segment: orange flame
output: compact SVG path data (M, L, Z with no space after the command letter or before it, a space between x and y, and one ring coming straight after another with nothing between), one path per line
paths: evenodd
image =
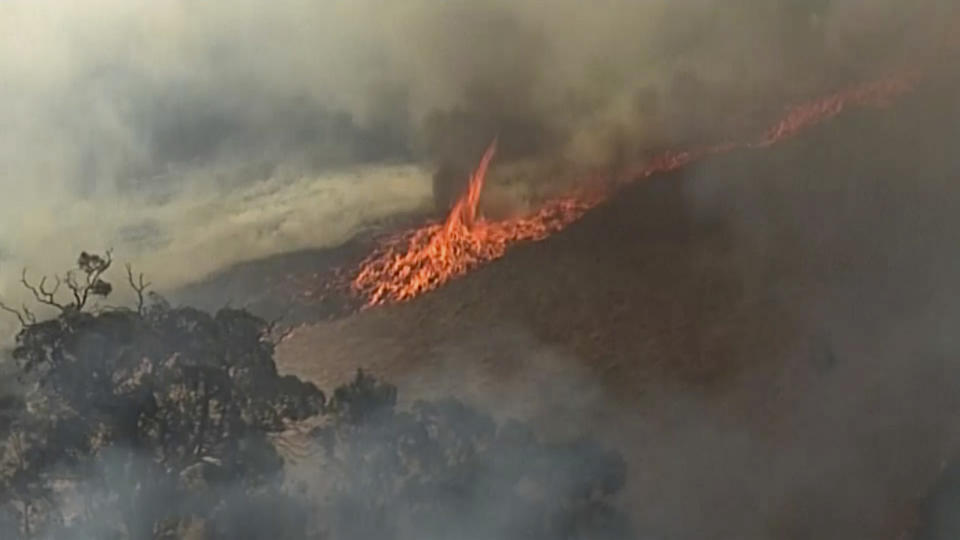
M496 139L486 150L470 180L466 192L456 203L444 223L429 223L419 228L388 238L370 255L362 261L350 285L353 292L366 300L366 307L407 300L434 289L483 264L500 258L512 244L540 240L567 226L606 198L606 193L576 193L549 201L533 214L489 223L477 215L477 208L485 177L496 150ZM885 106L914 87L918 77L912 75L885 79L854 87L792 108L757 140L728 142L680 152L667 152L627 171L627 180L643 179L655 174L673 171L708 156L743 148L759 148L766 147L793 136L801 131L838 115L851 106Z
M491 223L477 216L477 209L486 174L496 150L496 139L485 151L478 167L471 177L466 192L456 203L444 223L430 223L420 228L390 238L360 264L360 268L351 285L354 292L366 298L368 306L389 302L403 301L435 288L485 262L501 257L510 245L517 242L542 239L578 218L598 201L587 196L556 199L530 216Z
M453 234L459 229L472 229L475 223L477 207L489 165L496 151L497 139L495 138L486 149L477 168L471 176L466 193L456 203L449 214L444 228L446 234Z

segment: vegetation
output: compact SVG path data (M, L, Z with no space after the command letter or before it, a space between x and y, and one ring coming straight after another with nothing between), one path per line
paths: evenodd
M148 285L128 267L126 275L139 300L134 308L90 308L91 301L105 299L113 290L103 276L112 264L112 258L83 253L74 271L52 280L22 281L38 302L57 309L55 317L40 321L30 309L0 305L23 323L6 367L17 382L0 387L0 538L141 539L201 538L206 539L310 538L360 539L444 537L473 538L623 538L630 535L626 521L609 500L623 486L626 466L621 458L587 440L550 445L539 440L528 426L513 422L499 427L492 418L454 400L419 402L406 411L397 407L397 389L360 371L352 383L334 390L330 399L312 384L278 372L274 360L275 326L243 310L224 309L212 315L187 307L173 307L147 291ZM276 434L310 419L314 424L308 435L316 451L299 465L314 473L297 491L285 479L285 461L273 443ZM69 302L57 298L61 283L69 289Z
M315 431L321 445L322 468L333 487L327 498L335 502L323 509L324 521L333 538L369 539L380 538L537 539L578 538L627 538L630 532L626 520L607 500L624 486L626 466L620 456L585 440L548 445L538 440L529 426L513 421L499 427L492 418L453 399L415 403L408 412L396 410L396 389L360 372L352 384L336 390L329 404L331 422Z

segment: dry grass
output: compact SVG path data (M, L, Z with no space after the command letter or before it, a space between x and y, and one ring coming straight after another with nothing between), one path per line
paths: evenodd
M958 171L951 147L959 137L960 103L947 85L917 96L891 112L854 114L765 153L739 153L639 185L549 240L516 248L504 258L415 301L300 328L278 350L282 368L330 387L349 378L358 365L397 383L412 397L452 393L501 413L533 418L560 434L589 430L624 448L632 467L629 498L637 519L663 535L684 538L896 538L902 533L904 516L937 475L958 440L954 423L960 411L956 346L942 336L960 320L959 292L950 277L960 270L952 238L960 193L952 184Z

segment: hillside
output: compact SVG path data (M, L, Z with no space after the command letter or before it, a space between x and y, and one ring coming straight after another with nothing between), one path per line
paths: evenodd
M950 338L960 314L955 276L960 269L955 236L960 189L954 186L960 169L953 147L960 138L960 103L954 83L938 82L888 110L853 112L769 150L738 152L635 185L567 229L542 242L517 247L504 258L415 301L299 328L279 349L285 369L329 385L347 378L358 363L418 394L451 393L492 405L503 413L538 418L546 430L596 432L626 448L631 460L630 504L639 523L666 538L896 538L908 525L914 501L928 489L957 437L958 345Z

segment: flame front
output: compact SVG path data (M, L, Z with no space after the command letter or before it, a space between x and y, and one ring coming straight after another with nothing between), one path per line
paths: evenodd
M518 242L542 239L578 218L598 201L586 196L555 199L532 215L489 223L476 213L487 171L496 151L496 139L485 151L477 168L470 178L466 192L453 207L445 222L428 224L422 227L390 238L361 263L360 269L352 281L353 290L367 299L367 306L406 300L433 289L485 262L500 258L510 245Z
M353 292L366 300L367 307L385 303L405 301L436 288L478 266L501 257L512 244L540 240L567 226L606 198L607 193L576 193L549 201L533 214L489 223L477 214L477 209L486 174L496 151L496 139L485 151L476 170L471 176L466 192L453 207L445 222L427 224L419 228L387 238L374 252L362 261L351 283ZM916 75L885 79L854 87L792 108L757 140L728 142L679 152L667 152L628 171L625 180L634 180L677 169L705 157L738 149L767 147L837 115L852 106L887 106L895 98L912 89L917 81Z
M476 222L477 207L487 171L496 151L497 142L495 138L486 149L477 168L472 175L469 181L466 193L456 203L449 214L444 228L446 234L454 234L459 230L472 230Z

